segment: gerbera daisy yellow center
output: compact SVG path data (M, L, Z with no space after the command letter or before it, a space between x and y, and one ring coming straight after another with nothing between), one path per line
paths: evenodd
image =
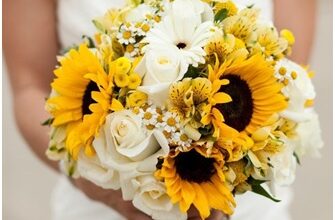
M214 165L215 160L212 158L208 158L204 157L198 153L197 154L196 150L192 149L192 150L188 152L180 153L178 155L175 159L175 163L176 171L181 178L182 179L191 182L202 183L210 180L212 176L216 171Z
M224 79L228 79L230 83L227 85L221 87L220 91L228 94L232 97L232 101L228 103L216 105L217 109L221 112L224 117L226 124L230 126L239 131L243 131L248 124L249 124L252 117L253 109L253 104L252 95L249 87L246 81L242 80L238 75L230 75L228 74L224 76Z

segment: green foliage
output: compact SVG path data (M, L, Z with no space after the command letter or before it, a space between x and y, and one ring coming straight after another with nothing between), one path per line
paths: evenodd
M88 48L95 48L95 44L93 39L90 37L86 35L84 35L83 34L82 39L84 39L87 43Z
M265 190L261 184L262 184L268 181L262 180L257 180L251 177L249 177L248 182L251 185L252 191L253 192L255 193L263 196L270 199L275 202L280 202L280 200L276 199Z
M40 124L43 126L49 126L53 123L54 119L55 118L49 118Z
M188 69L183 78L195 78L199 77L201 73L199 69L190 65Z
M226 17L227 19L228 14L228 10L226 9L222 9L216 13L214 19L215 22L219 23L225 19Z
M106 33L107 31L104 27L103 23L102 25L98 20L92 20L92 22L96 28L96 29L102 33Z
M213 133L213 129L212 126L204 126L206 127L201 127L197 130L201 133L202 136L206 136L211 134Z
M293 155L295 158L298 164L301 165L300 159L296 152L294 152Z

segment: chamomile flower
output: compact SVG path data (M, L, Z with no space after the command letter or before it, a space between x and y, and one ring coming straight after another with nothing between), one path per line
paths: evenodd
M138 56L140 53L139 44L137 43L135 44L128 44L125 48L125 57L132 58Z
M134 44L136 42L135 37L136 32L136 28L134 28L134 26L130 24L125 24L127 25L123 25L120 27L120 31L117 35L117 37L120 43L123 44L127 45L130 44Z
M149 24L153 22L144 22L142 23L138 23L136 26L137 35L140 36L146 36L147 32L148 33L152 26L152 24Z
M179 127L179 118L176 113L175 113L168 112L164 113L162 120L164 121L161 124L161 125L165 131L170 132L175 132Z
M158 114L155 108L150 107L144 112L143 117L143 124L150 127L156 127Z
M192 139L191 139L185 134L181 132L176 132L174 133L173 133L170 140L173 144L173 145L177 145L177 147L176 149L183 152L186 151L187 151L188 148L191 147Z

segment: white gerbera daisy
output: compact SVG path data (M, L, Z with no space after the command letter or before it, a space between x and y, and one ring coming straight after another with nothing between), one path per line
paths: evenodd
M146 50L157 48L172 48L176 53L176 57L181 57L183 69L188 69L184 67L190 65L197 67L199 63L204 63L205 61L204 57L206 54L203 48L206 44L211 34L211 29L213 26L212 16L204 15L211 10L207 10L209 6L199 0L194 0L190 1L186 0L175 0L170 6L165 16L160 23L156 24L147 34L145 40L148 44L145 49Z

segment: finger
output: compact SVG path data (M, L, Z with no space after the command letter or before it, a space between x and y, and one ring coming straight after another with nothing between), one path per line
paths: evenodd
M198 210L193 206L191 206L187 213L188 217L188 220L201 220L201 218L200 218Z
M139 211L134 211L136 212L132 213L128 216L126 216L128 220L152 220L152 218Z
M210 218L209 216L208 220L225 220L227 219L226 216L227 215L223 215L225 214L221 212L216 210L213 210L211 213Z

